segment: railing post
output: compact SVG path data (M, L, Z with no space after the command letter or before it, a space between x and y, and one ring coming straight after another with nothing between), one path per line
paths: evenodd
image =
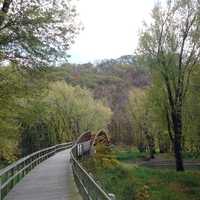
M11 177L13 177L15 173L15 168L11 169ZM13 179L11 182L11 188L13 188L15 184L15 180Z
M40 163L40 151L38 155L37 153L37 165L41 164Z
M108 196L109 196L111 200L116 200L116 196L112 193L109 193Z
M23 178L25 175L24 166L25 168L25 163L24 161L22 167L23 167L22 176Z

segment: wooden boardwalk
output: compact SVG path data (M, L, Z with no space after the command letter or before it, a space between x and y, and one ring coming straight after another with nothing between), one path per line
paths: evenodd
M60 152L43 162L34 169L26 176L22 180L22 181L15 186L7 196L6 200L81 200L78 191L74 182L71 167L69 162L70 154L70 150L66 150L61 152Z

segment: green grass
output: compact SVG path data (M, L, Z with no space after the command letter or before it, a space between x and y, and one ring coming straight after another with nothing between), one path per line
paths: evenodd
M137 167L139 168L133 168L132 170L132 174L136 181L138 190L139 189L144 185L148 185L150 195L152 200L161 200L159 199L166 200L189 200L187 199L194 200L198 200L200 196L200 172L186 172L180 173L170 170L165 170L163 171L141 167Z
M112 155L116 157L117 160L122 161L134 161L144 159L145 159L150 155L146 152L142 152L144 153L139 152L137 149L133 148L128 148L126 149L115 149L112 151Z
M91 170L89 171L93 174L104 189L106 191L109 193L113 193L116 195L116 199L121 200L132 200L132 198L130 198L135 196L135 182L132 175L131 175L130 171L123 168L118 164L113 164L108 160L110 159L103 160L95 159L91 159L89 160L84 162L84 164L88 171L89 168Z
M102 186L107 192L116 194L116 199L121 200L200 200L200 171L177 172L174 170L161 170L141 167L126 161L140 158L146 155L142 154L140 155L134 150L129 151L125 150L117 153L115 149L111 154L107 155L98 155L83 162L85 166L96 178L100 182ZM118 161L114 159L117 157Z
M131 161L144 160L148 158L149 157L149 153L147 152L142 152L144 153L139 152L137 148L132 148L128 147L118 148L119 147L112 149L112 154L117 160L124 161ZM197 153L183 152L183 159L186 160L200 160L200 154ZM170 160L174 159L174 154L172 153L165 153L159 154L157 151L156 156L160 156L159 157L167 160L169 159Z

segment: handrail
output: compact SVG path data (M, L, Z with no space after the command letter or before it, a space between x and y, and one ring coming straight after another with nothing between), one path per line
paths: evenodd
M47 148L41 150L33 153L21 159L5 168L0 171L0 200L3 200L4 198L13 187L29 172L43 161L52 156L56 153L65 149L71 148L73 144L72 142L68 142L70 143L66 143L60 144Z
M71 151L71 158L72 168L74 176L74 179L81 195L84 200L98 200L96 199L103 200L113 200L113 198L108 194L98 185L90 174L88 174L88 173L79 162L77 158L77 147L75 144Z

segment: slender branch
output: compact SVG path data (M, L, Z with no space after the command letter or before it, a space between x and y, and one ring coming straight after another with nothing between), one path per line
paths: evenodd
M168 133L170 138L173 144L174 140L174 136L173 138L171 127L172 127L171 124L170 116L169 112L167 108L167 106L165 106L166 114L167 123L168 129Z

